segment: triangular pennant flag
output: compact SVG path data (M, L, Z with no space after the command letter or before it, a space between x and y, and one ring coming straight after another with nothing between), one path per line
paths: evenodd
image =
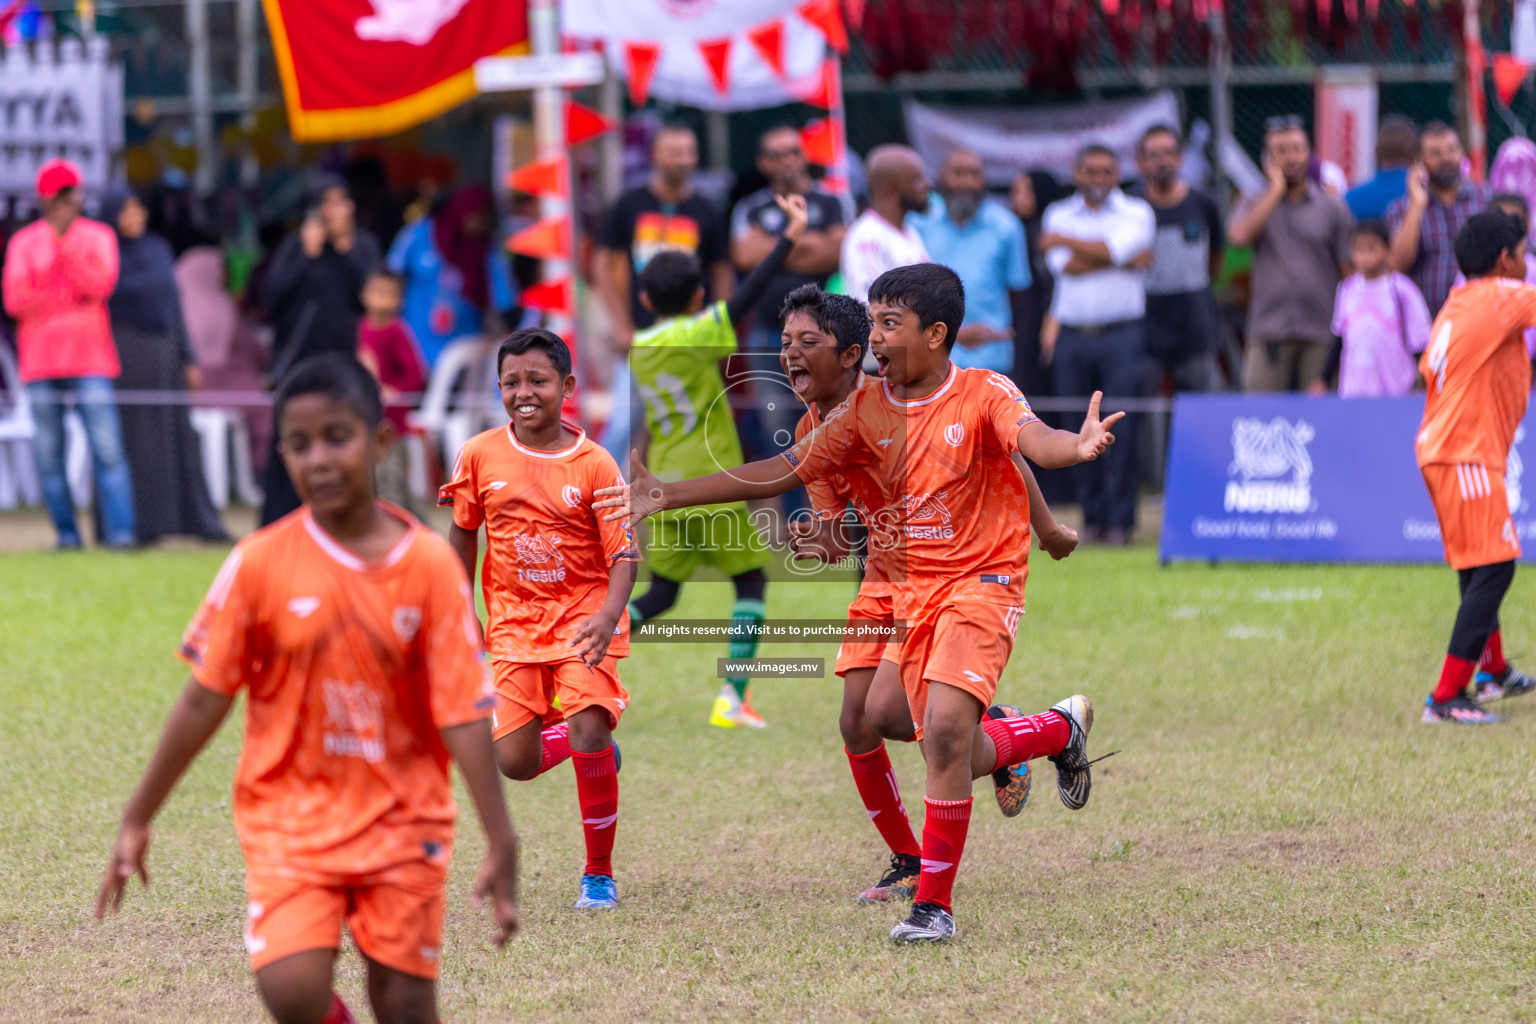
M516 254L538 258L569 258L569 222L565 217L547 220L542 220L515 234L507 241L507 249Z
M861 29L867 0L844 0L844 4L847 14L847 23L856 29Z
M802 132L802 146L806 160L810 163L825 167L837 164L842 156L842 141L839 126L833 118L823 118L806 125Z
M780 79L784 76L784 44L783 40L784 28L782 20L774 19L747 32L748 38L758 53Z
M1119 0L1100 0L1101 7L1106 16L1112 17L1118 14L1120 9Z
M797 9L801 16L821 31L829 44L840 53L847 54L849 49L848 38L836 0L809 0Z
M725 95L729 89L729 62L732 43L730 37L716 40L702 41L697 45L708 69L717 92Z
M836 76L838 72L836 59L828 59L823 64L816 87L813 91L801 98L806 104L826 110L832 110L834 103Z
M1492 70L1494 89L1500 103L1508 107L1523 84L1532 67L1509 54L1494 54L1492 60Z
M638 108L644 106L648 97L650 81L659 57L660 49L658 44L628 41L624 43L629 74L629 91L632 105Z
M526 307L555 312L571 313L573 296L571 279L567 277L552 281L543 281L525 288L521 294L522 304Z
M566 106L566 141L568 146L575 146L606 133L616 127L615 123L594 110L568 99Z
M531 195L564 194L566 186L567 162L563 156L552 159L531 163L517 169L508 176L507 187L511 190Z

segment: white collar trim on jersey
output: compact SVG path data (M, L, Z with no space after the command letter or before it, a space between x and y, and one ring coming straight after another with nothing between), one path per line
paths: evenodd
M943 385L934 392L925 398L911 401L902 401L895 398L887 380L882 379L883 392L888 401L898 406L905 407L919 407L930 403L944 395L957 379L958 367L952 363L950 374Z
M344 567L358 571L365 571L389 568L398 563L404 556L416 538L419 525L396 512L392 506L381 502L380 507L389 514L405 522L407 526L406 534L380 560L370 563L344 547L326 532L315 519L311 510L306 507L303 516L304 525L310 536L325 553Z
M554 452L535 450L522 445L518 442L511 424L507 426L506 433L513 446L519 451L532 457L548 459L559 459L568 457L576 452L586 439L585 431L580 427L562 419L561 427L576 434L578 439L570 448Z

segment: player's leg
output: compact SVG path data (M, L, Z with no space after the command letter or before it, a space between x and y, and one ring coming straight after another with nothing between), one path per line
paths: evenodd
M865 702L865 719L873 730L885 741L912 742L919 739L916 717L922 710L911 705L909 692L904 688L900 664L892 660L883 660L875 670Z
M1495 615L1488 640L1479 659L1473 685L1473 696L1478 703L1486 703L1504 698L1524 695L1536 689L1536 678L1515 668L1504 656L1499 617Z
M507 778L518 781L531 780L564 762L570 755L568 725L553 708L554 678L548 665L497 662L493 667L495 687L495 703L493 711L493 748L499 770Z
M367 959L367 978L369 1001L379 1024L438 1024L435 979L417 977Z
M592 668L579 661L561 662L556 670L562 706L567 709L573 763L586 852L576 909L612 909L618 905L612 863L619 811L618 752L612 733L629 701L629 695L620 682L615 658L610 657Z
M880 664L889 665L894 689L904 697L894 663L879 662L873 667L849 668L844 674L844 693L839 725L857 791L871 821L891 851L890 867L878 882L857 897L862 902L882 902L912 897L920 867L921 851L903 803L895 773L882 738L866 715L866 703Z
M733 661L751 659L757 652L759 636L766 612L766 577L761 567L754 567L732 574L731 579L735 594L731 617L728 657ZM748 689L749 677L744 674L726 676L725 682L712 710L711 724L724 728L746 727L761 728L767 724L750 705Z
M1513 580L1515 563L1511 561L1459 569L1462 596L1439 681L1426 703L1422 719L1427 722L1456 722L1462 724L1487 724L1503 720L1481 709L1465 693L1487 644L1503 598Z
M256 971L258 993L273 1018L280 1024L356 1024L355 1018L332 988L336 948L321 948L297 952L267 964Z

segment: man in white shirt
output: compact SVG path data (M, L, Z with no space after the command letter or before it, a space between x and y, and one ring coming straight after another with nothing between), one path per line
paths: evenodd
M1042 338L1042 359L1054 362L1054 382L1058 396L1086 396L1099 389L1108 397L1125 398L1142 396L1146 383L1143 323L1145 308L1145 273L1155 235L1155 214L1145 201L1125 195L1118 187L1120 177L1117 157L1106 147L1091 144L1078 153L1074 170L1075 195L1046 209L1039 244L1056 281L1051 313L1061 329L1054 343ZM1085 518L1084 538L1116 546L1126 543L1135 523L1138 478L1137 437L1140 417L1132 414L1116 429L1117 443L1099 459L1076 467L1076 487Z
M907 213L923 213L928 210L931 185L919 155L907 146L885 145L871 150L867 160L870 206L845 233L841 251L841 273L844 292L863 301L867 301L869 286L882 274L894 268L931 261L919 233L905 223Z

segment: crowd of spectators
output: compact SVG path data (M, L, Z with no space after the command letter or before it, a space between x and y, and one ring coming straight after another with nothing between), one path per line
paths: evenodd
M1451 240L1468 217L1492 205L1527 220L1526 200L1470 180L1461 143L1449 125L1386 117L1379 127L1376 175L1342 195L1338 175L1314 155L1302 118L1267 120L1261 157L1266 187L1237 201L1224 222L1216 199L1185 178L1183 139L1174 126L1154 126L1138 141L1133 169L1102 145L1082 148L1068 184L1036 170L995 193L980 155L957 148L931 168L908 146L883 144L867 154L862 211L817 184L796 129L780 125L761 134L755 159L763 184L724 210L697 188L698 140L688 126L664 124L652 138L649 176L596 218L590 275L611 366L595 366L589 380L612 395L601 440L621 460L636 440L642 398L624 359L637 335L656 321L636 285L659 252L687 251L700 261L707 299L723 299L772 252L785 224L775 196L804 196L810 224L738 330L756 401L734 409L750 457L785 448L800 409L778 377L778 307L789 292L809 282L862 297L876 276L896 266L935 260L955 269L966 290L967 318L955 337L954 362L1010 375L1030 397L1080 397L1096 389L1123 400L1220 388L1384 396L1412 391L1433 316L1459 281ZM383 239L361 225L386 223L377 209L360 218L355 189L338 176L315 175L298 226L278 235L241 296L228 289L224 253L210 237L177 248L153 228L152 198L124 190L100 198L95 218L84 216L78 171L60 160L43 167L37 185L40 218L10 234L2 283L22 380L32 401L39 482L62 547L82 543L65 470L64 409L78 406L92 453L99 537L123 547L174 534L221 538L224 529L203 481L186 402L114 402L114 392L260 391L301 358L326 351L356 352L380 378L399 428L445 347L467 335L496 336L537 316L521 308L513 263L492 193L474 185L398 211ZM1131 416L1109 456L1080 468L1071 485L1090 539L1122 544L1135 525L1142 417ZM298 505L266 413L245 409L269 523ZM1236 321L1217 306L1225 256L1233 246L1252 250L1245 307ZM408 502L403 463L394 461L385 491Z

